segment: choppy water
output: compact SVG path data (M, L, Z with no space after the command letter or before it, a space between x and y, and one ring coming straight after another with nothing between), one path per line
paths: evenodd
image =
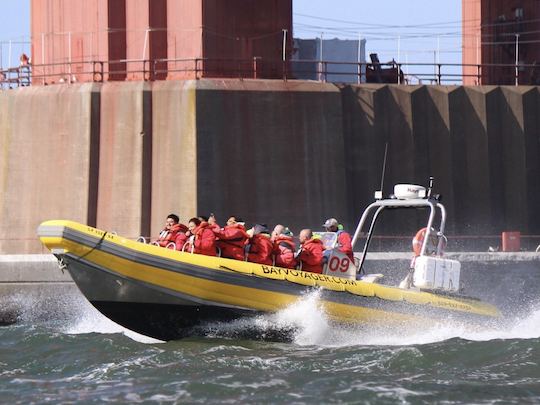
M313 294L299 304L276 315L224 325L214 325L207 331L210 337L163 343L127 331L103 317L78 295L71 298L71 312L43 317L43 308L35 302L24 315L21 324L0 328L0 403L105 403L333 403L337 402L390 404L401 403L494 403L507 404L540 403L540 309L533 310L510 327L486 331L471 330L465 325L435 325L429 330L405 334L398 330L371 331L364 328L345 330L332 327L317 307L317 295ZM287 328L296 327L292 343L277 343L237 338L234 334L241 330Z

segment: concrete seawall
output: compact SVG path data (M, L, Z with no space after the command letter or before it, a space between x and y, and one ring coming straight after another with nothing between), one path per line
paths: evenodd
M539 91L537 87L462 87L377 85L343 86L312 82L256 80L201 80L197 81L136 82L34 87L0 92L0 254L44 253L34 233L42 220L57 218L76 220L130 237L157 235L166 215L176 211L184 221L194 215L215 212L222 225L231 212L244 217L248 222L285 223L297 233L301 227L320 228L323 219L334 216L351 229L379 186L385 144L390 145L384 191L389 194L394 183L406 182L426 183L428 175L434 175L449 212L448 233L462 235L496 234L508 229L540 235L540 196ZM412 234L422 223L415 215L381 224L382 233ZM527 248L536 247L540 241L532 241ZM474 247L486 250L488 244Z
M265 82L263 86L259 82L239 81L201 81L197 87L197 210L202 213L214 212L223 223L228 215L234 214L242 216L246 221L271 224L282 221L296 231L307 225L320 227L321 221L331 216L346 218L345 162L342 132L342 115L340 91L334 85L303 82Z
M76 86L59 86L55 88L36 87L0 92L0 157L0 253L41 253L41 247L35 235L36 224L45 218L71 218L78 221L91 223L95 207L97 178L91 169L98 155L94 151L97 133L93 124L95 110L94 105L97 88L92 83Z
M52 319L61 321L69 314L74 318L79 310L74 303L84 301L68 272L62 272L59 268L56 258L50 254L42 255L0 255L0 326L9 324L19 321L26 321L33 322L37 320Z
M388 185L412 179L424 183L428 172L437 178L437 191L443 194L451 220L449 232L459 234L495 234L503 230L519 230L526 233L538 233L540 228L538 207L540 202L539 159L538 117L537 108L539 95L537 87L493 87L396 86L364 85L342 87L344 110L344 136L347 147L348 189L352 194L349 198L350 208L349 217L353 216L358 207L370 199L371 192L380 182L380 164L386 142L389 142ZM355 187L353 179L363 179L365 187Z

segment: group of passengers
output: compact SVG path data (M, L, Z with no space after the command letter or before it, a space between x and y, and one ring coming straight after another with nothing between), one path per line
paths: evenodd
M211 256L216 256L219 250L221 257L239 260L245 260L256 263L292 269L297 268L301 265L302 270L317 273L322 273L325 260L325 250L322 240L309 229L301 230L298 237L300 245L298 251L291 231L285 225L277 224L271 234L266 225L257 224L247 231L243 220L237 216L230 216L223 228L218 225L214 213L207 217L202 216L191 218L187 226L179 222L179 217L175 214L170 214L166 220L166 224L155 243L163 247L167 247L182 251ZM337 232L338 249L354 261L350 234L344 231L335 218L329 218L323 226L328 232Z

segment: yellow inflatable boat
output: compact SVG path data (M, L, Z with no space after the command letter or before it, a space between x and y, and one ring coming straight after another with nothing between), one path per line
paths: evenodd
M130 330L162 340L178 339L192 335L205 324L278 311L294 303L307 293L320 289L320 305L331 320L342 323L405 323L464 318L468 321L487 322L500 316L496 307L473 298L459 296L459 270L453 262L442 258L439 251L444 241L444 220L437 232L434 228L432 211L417 263L400 287L377 284L376 277L362 276L362 267L374 227L373 223L366 235L364 249L360 262L352 266L355 273L339 271L335 274L325 267L325 275L217 257L212 257L182 252L134 241L105 231L71 221L60 220L46 221L39 226L38 234L42 242L58 259L61 267L67 269L83 294L104 315ZM355 244L371 211L375 210L374 222L384 208L410 208L427 207L433 210L443 206L436 199L428 198L379 199L366 209L352 240ZM431 253L428 241L434 239L440 242Z

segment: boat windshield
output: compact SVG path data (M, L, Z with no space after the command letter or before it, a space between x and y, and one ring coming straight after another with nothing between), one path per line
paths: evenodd
M325 251L326 250L330 250L334 248L335 248L337 241L337 233L335 232L313 232L314 236L320 238L323 243Z

